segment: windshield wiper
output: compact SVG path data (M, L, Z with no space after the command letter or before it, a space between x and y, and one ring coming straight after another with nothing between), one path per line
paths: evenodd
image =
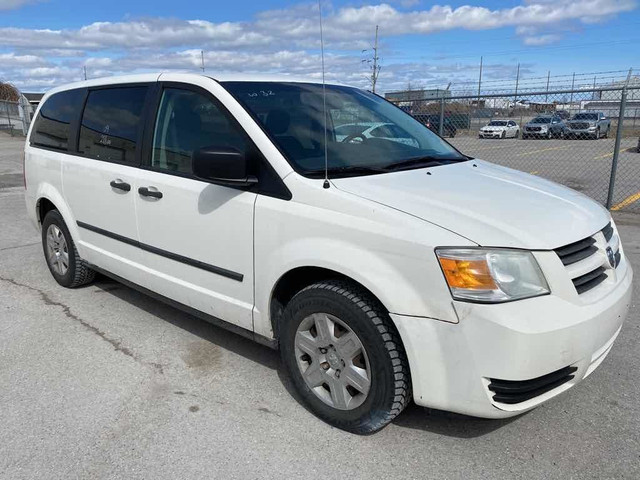
M338 167L331 167L327 170L329 175L353 174L355 175L362 174L366 175L368 174L385 173L389 170L385 167L380 167L364 165L345 165ZM324 174L324 169L318 169L306 172L306 173L316 175Z
M389 164L383 167L388 171L395 171L407 168L420 167L425 167L445 165L450 163L454 163L466 160L465 158L444 158L432 156L424 156L420 157L416 157L407 159L406 160Z

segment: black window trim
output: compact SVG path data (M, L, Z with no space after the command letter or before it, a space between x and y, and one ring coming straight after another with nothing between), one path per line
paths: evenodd
M189 91L202 95L213 103L231 124L243 137L249 149L254 151L260 164L269 172L269 176L274 178L275 191L264 191L264 186L259 182L254 186L248 188L236 187L226 187L230 188L240 188L254 193L288 201L292 199L292 194L281 178L261 151L255 144L247 132L221 101L208 90L202 87L188 83L172 81L157 81L153 94L149 99L149 103L144 122L141 155L141 161L138 168L164 174L198 181L206 183L213 183L197 177L191 173L172 171L152 166L151 161L155 125L164 89L175 89Z
M75 130L76 139L73 152L67 152L79 157L100 162L110 163L137 168L141 166L143 139L145 120L145 116L156 82L137 82L133 83L116 83L112 84L87 87ZM79 144L82 119L90 93L95 91L124 88L134 88L137 87L148 87L140 116L140 121L141 125L139 125L136 140L136 152L134 162L101 159L79 152Z

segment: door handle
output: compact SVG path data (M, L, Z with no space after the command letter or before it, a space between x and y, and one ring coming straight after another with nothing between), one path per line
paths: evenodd
M119 180L112 180L109 185L113 188L128 192L131 190L131 185L118 179Z
M153 190L149 190L149 188L147 187L141 187L138 189L138 193L143 196L156 198L160 200L163 196L163 194L159 191Z

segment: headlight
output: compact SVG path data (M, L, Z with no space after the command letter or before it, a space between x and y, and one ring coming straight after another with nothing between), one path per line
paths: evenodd
M476 249L438 248L436 253L453 298L457 300L490 303L502 302L544 295L550 292L548 285L540 268L533 255L527 251L503 249Z

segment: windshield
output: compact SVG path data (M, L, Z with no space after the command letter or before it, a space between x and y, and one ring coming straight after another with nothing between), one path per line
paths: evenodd
M542 123L544 124L552 122L550 117L537 117L532 120L531 123Z
M331 85L326 85L327 136L327 162L330 173L341 176L379 173L408 168L417 168L463 161L468 159L418 121L380 97L355 88ZM322 85L302 83L251 82L222 82L223 86L252 114L284 154L294 169L304 175L318 178L324 175L324 133Z
M506 126L507 124L507 122L505 121L492 121L487 125L490 126Z
M575 120L597 120L598 118L598 114L582 113L581 114L577 114L572 118Z

